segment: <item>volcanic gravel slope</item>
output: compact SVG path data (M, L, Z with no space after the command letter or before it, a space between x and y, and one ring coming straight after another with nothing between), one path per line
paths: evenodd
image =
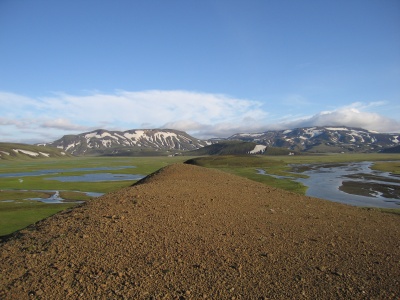
M57 214L26 229L1 244L0 249L0 299L245 299L400 299L400 216L357 208L291 193L219 171L177 163L163 169L135 185L109 194L66 212Z

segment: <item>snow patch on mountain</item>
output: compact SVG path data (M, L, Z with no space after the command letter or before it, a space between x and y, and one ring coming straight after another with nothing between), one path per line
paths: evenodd
M241 134L237 134L238 136L247 137L258 137L263 135L263 133L239 133Z
M28 155L36 157L40 155L39 153L26 150L18 149L13 149L14 152L18 153L18 152Z
M138 130L134 132L135 133L126 132L122 135L126 138L131 140L135 142L139 139L144 135L144 131Z
M81 144L80 140L79 142L76 143L74 142L70 144L65 147L61 146L57 146L57 148L62 149L68 152L70 149L75 147Z
M106 137L116 138L113 136L108 132L104 132L100 134L97 133L99 132L91 132L93 133L89 133L83 136L88 140L89 140L94 137L100 139Z
M349 129L344 127L324 127L328 130L333 131L349 131Z
M259 154L264 153L267 147L268 146L262 145L256 145L254 149L249 152L251 154Z

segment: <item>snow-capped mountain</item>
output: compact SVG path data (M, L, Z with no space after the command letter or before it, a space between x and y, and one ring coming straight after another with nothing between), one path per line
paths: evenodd
M358 128L344 127L333 127L326 126L322 127L315 127L299 128L290 130L272 131L268 131L260 133L244 133L236 134L228 138L228 140L237 140L253 142L271 147L281 147L296 151L319 152L378 152L383 149L400 145L400 134L384 133L379 133Z
M236 134L226 139L204 141L193 137L184 132L170 129L148 129L121 131L111 131L101 129L76 135L67 135L51 143L37 145L57 148L67 153L76 155L152 155L173 153L195 150L205 146L228 140L236 140L254 143L251 150L246 150L246 153L255 151L254 145L266 152L265 147L278 147L300 152L316 152L320 153L329 152L379 152L385 149L400 146L400 134L388 133L379 133L358 128L344 127L325 127L312 127L275 131L268 131L260 133L242 133Z
M127 155L135 153L139 153L143 154L170 151L181 151L194 150L209 144L208 142L197 139L184 132L170 129L148 129L121 131L111 131L101 129L76 135L65 135L60 139L50 143L44 144L40 144L41 146L54 147L61 149L66 152L75 155L97 154L120 155Z

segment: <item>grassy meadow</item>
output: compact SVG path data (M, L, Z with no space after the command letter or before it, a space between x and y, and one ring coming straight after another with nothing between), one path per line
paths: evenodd
M51 194L34 190L60 190L60 196L65 199L77 201L86 201L91 199L84 192L108 193L131 185L135 182L130 180L124 181L82 182L62 182L54 180L46 180L45 178L61 176L73 176L91 173L139 174L146 175L172 163L181 162L188 159L187 157L75 157L71 158L47 159L1 160L0 161L0 174L32 172L43 170L63 170L59 173L36 176L6 177L0 178L0 236L4 236L60 211L73 207L76 203L49 204L25 199L30 198L47 198ZM128 168L117 170L107 170L77 171L72 169L83 168L116 167L123 167L126 166L135 166L135 168Z
M296 155L292 156L286 155L278 155L250 156L246 155L240 156L212 156L195 158L190 160L191 163L201 166L214 168L251 179L271 186L302 194L306 193L306 187L300 183L287 179L278 179L272 176L257 174L257 169L261 169L272 175L296 177L301 177L306 175L291 173L292 169L291 165L310 164L339 163L343 163L367 161L374 161L373 169L389 172L396 174L400 174L400 154L380 154L374 153L372 154L337 154L303 155Z
M36 190L59 190L63 199L87 201L91 198L81 192L92 192L107 193L131 185L136 181L72 182L61 182L53 180L46 180L45 178L60 176L72 176L93 173L138 174L147 175L169 164L183 162L188 160L193 164L205 167L218 169L230 173L248 178L265 184L301 194L306 193L306 187L300 183L287 179L278 179L272 176L256 174L258 169L265 170L267 174L298 176L305 175L289 173L293 167L289 165L305 164L340 163L363 161L375 161L373 168L378 170L400 174L400 154L334 154L330 155L298 155L292 156L284 155L276 156L272 155L256 156L245 155L241 156L207 156L192 158L187 156L165 157L70 157L51 159L0 160L0 174L30 172L45 170L63 170L59 173L36 176L12 177L0 177L0 236L4 236L60 211L74 206L77 203L48 204L36 201L23 200L29 198L44 198L51 195ZM115 167L123 167L126 166L135 166L135 168L128 168L117 170L105 170L78 171L73 169L82 168Z

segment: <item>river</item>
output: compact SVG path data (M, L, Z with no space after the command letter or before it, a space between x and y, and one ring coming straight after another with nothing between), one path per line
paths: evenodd
M308 176L308 178L284 177L286 178L297 181L308 187L306 194L308 196L316 197L336 202L365 207L400 208L400 176L391 173L371 170L372 162L358 162L356 163L324 164L294 165L292 166L296 173L300 173ZM258 170L260 174L274 176L270 174L266 174L264 170Z

